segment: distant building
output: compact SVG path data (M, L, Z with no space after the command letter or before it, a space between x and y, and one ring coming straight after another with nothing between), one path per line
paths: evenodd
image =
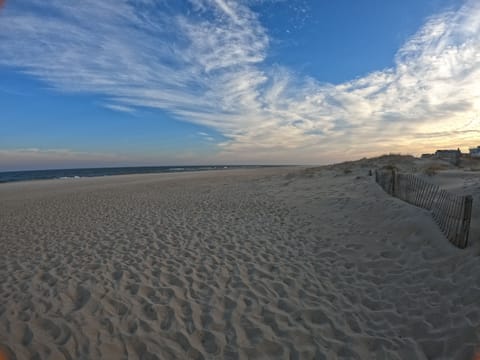
M461 157L461 152L458 148L457 150L437 150L435 153L434 157L441 160L447 161L457 166L459 162Z
M423 155L422 153L421 158L425 159L427 158L431 158L435 155L427 153L426 153L424 154Z
M471 159L472 158L480 158L480 146L479 146L475 148L470 148L469 150Z

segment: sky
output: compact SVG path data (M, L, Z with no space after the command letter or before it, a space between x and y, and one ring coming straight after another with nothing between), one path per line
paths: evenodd
M389 153L419 154L441 148L460 148L464 151L480 143L480 0L409 0L395 1L373 0L88 0L0 0L0 171L34 169L103 166L231 164L323 164Z

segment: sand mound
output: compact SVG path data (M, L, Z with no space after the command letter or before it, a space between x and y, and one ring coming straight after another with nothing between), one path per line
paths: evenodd
M0 185L0 245L0 345L19 359L39 358L64 359L172 359L176 358L211 359L471 359L480 342L480 261L473 250L460 251L447 242L428 213L385 194L366 173L368 166L352 166L349 173L341 167L251 170L193 174L122 176L109 178L6 184Z

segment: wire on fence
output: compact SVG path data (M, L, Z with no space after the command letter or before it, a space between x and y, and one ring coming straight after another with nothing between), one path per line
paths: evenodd
M450 242L460 248L464 248L468 245L468 241L471 218L472 204L472 196L461 196L449 193L438 186L427 182L420 178L411 174L403 174L399 173L394 169L375 170L375 181L389 194L416 206L429 210L441 230Z

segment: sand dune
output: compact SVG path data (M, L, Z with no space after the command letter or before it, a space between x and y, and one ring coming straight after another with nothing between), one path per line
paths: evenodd
M197 173L142 175L70 180L53 180L0 185L0 343L5 351L19 359L414 359L472 359L480 344L480 260L476 246L461 251L448 243L428 213L385 194L366 173L373 164L357 163L323 168L278 168ZM468 178L468 189L480 194L480 178ZM477 227L472 236L479 241ZM474 211L474 224L480 220Z

